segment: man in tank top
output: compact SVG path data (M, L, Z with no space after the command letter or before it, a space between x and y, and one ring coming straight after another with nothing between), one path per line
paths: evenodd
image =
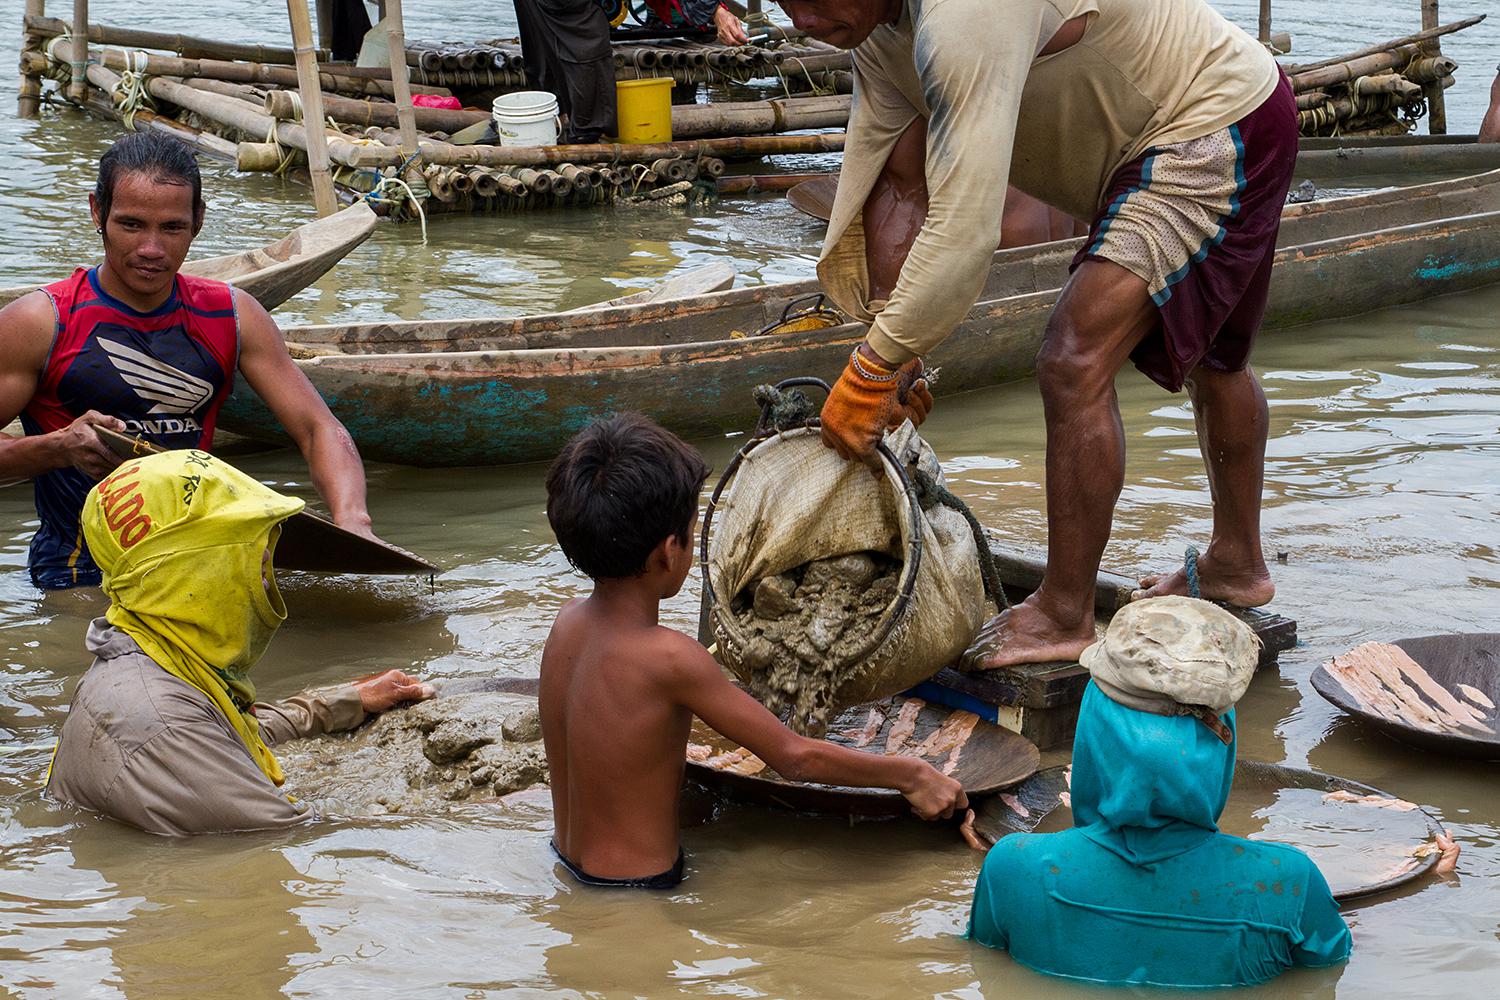
M48 590L98 584L101 578L83 540L78 520L86 493L120 461L92 429L100 425L172 449L210 447L217 414L239 371L275 414L307 459L314 483L341 527L371 536L362 465L352 439L290 359L274 321L253 297L224 283L177 273L204 218L200 176L191 151L175 139L150 131L124 136L102 157L90 211L104 246L104 262L21 298L0 311L0 427L20 416L25 436L0 435L0 478L33 477L39 526L31 544L28 563L33 583Z

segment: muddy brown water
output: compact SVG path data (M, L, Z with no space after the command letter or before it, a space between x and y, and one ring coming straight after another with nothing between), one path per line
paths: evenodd
M80 638L101 602L89 593L38 595L23 579L24 548L34 526L28 489L0 490L0 986L17 997L216 997L392 995L431 997L626 996L1099 996L1097 991L1039 977L960 938L978 860L949 830L907 822L856 825L741 808L685 835L692 877L676 892L645 896L586 892L561 876L547 848L549 808L535 799L447 818L346 819L287 833L167 842L49 806L36 794L72 685L88 666ZM1457 877L1348 907L1357 947L1347 968L1293 973L1241 997L1441 997L1490 995L1500 952L1500 811L1495 768L1403 748L1343 717L1313 692L1308 677L1319 660L1366 639L1496 627L1500 600L1500 289L1267 336L1255 355L1273 405L1264 532L1270 549L1287 551L1276 608L1299 619L1304 645L1258 676L1240 710L1241 755L1339 773L1426 805L1449 825L1465 849ZM585 586L556 551L542 512L542 468L435 471L372 466L371 508L382 534L446 567L436 582L285 578L292 618L256 674L269 696L394 665L437 678L533 673L554 611ZM288 322L528 311L582 305L709 259L731 259L747 283L808 274L819 229L777 200L681 212L581 213L436 222L427 248L414 227L390 228L278 314ZM96 246L80 209L92 163L116 131L55 108L38 124L11 120L15 80L0 77L0 213L7 239L0 284L56 277ZM1184 403L1129 372L1119 380L1131 456L1107 564L1114 567L1167 566L1208 532L1206 486ZM927 427L955 488L1000 535L1033 548L1043 543L1041 407L1032 384L941 400ZM262 243L307 216L307 189L210 168L204 255ZM1417 4L1318 4L1316 13L1277 14L1309 58L1414 28ZM162 5L174 29L209 35L234 18L243 40L284 40L281 9L206 2ZM1448 100L1455 129L1476 127L1496 54L1492 31L1448 46L1465 64ZM471 10L438 6L407 14L412 38L508 34L508 5L494 26ZM300 458L277 451L242 462L261 479L312 496ZM14 65L18 0L0 1L0 64ZM682 629L695 624L697 587L692 580L664 617ZM166 21L98 7L95 17L161 28ZM702 443L719 469L737 444L730 439ZM1444 3L1453 18L1483 9L1479 2ZM1252 24L1253 3L1222 6Z

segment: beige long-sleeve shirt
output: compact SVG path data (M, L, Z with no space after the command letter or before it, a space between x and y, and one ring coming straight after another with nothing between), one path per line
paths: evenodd
M818 274L825 288L844 311L871 325L869 344L886 359L900 362L927 351L948 336L976 301L999 239L1007 182L1080 220L1095 216L1114 171L1149 148L1206 136L1247 116L1271 94L1279 77L1275 62L1263 47L1200 0L907 0L899 22L880 26L854 51L855 88L841 174ZM898 137L918 115L928 119L926 222L913 243L896 286L876 316L870 306L861 210ZM1079 43L1046 57L1037 55L1065 22L1087 16L1088 28Z
M62 730L46 791L57 800L94 811L152 833L178 835L280 828L304 822L312 816L307 807L293 804L264 776L230 723L203 693L158 667L131 638L101 618L91 623L86 644L97 659L79 683ZM366 719L357 689L348 685L303 693L282 702L254 706L264 739L269 745L354 728Z

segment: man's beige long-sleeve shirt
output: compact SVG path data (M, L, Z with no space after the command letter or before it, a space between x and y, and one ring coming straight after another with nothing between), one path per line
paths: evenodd
M1244 118L1271 94L1279 77L1275 62L1264 48L1200 0L907 0L898 23L880 26L854 51L855 89L840 180L818 274L824 286L843 310L871 325L869 344L886 359L900 362L926 352L950 334L978 298L999 236L1007 183L1084 221L1095 215L1114 171L1149 148L1207 136ZM926 170L928 213L888 301L876 316L870 309L862 216L863 206L898 137L918 115L928 119ZM1090 19L1081 41L1051 56L1037 55L1064 23L1081 15Z
M97 660L79 683L62 731L46 791L57 800L103 814L152 833L178 835L280 828L308 821L310 811L289 801L262 773L232 725L203 693L158 667L130 637L101 618L91 623L86 644ZM282 702L254 706L267 745L354 728L366 719L357 689L348 685L304 693Z

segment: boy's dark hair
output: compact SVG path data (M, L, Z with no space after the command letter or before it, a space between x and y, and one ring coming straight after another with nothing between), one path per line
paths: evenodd
M117 140L100 158L95 194L101 225L107 223L116 182L122 172L144 172L159 183L184 184L191 187L195 220L201 216L203 209L201 176L194 154L188 146L176 138L154 131L130 133Z
M670 535L686 543L709 465L695 449L644 416L630 412L596 422L569 440L547 475L547 516L564 553L574 567L595 580L631 577L643 572L650 552Z

